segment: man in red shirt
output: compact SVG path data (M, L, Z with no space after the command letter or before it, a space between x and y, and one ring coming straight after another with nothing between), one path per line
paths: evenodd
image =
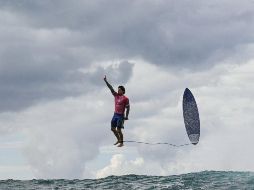
M117 138L117 142L113 145L115 145L119 144L118 147L122 147L123 145L123 134L121 130L121 129L125 127L123 126L124 120L128 120L128 118L130 107L129 101L128 97L124 96L125 92L125 88L123 86L119 86L118 88L118 92L115 92L115 91L112 86L108 83L106 76L103 78L114 97L115 101L115 109L113 117L111 121L111 129L116 137ZM125 111L125 107L126 109L126 114Z

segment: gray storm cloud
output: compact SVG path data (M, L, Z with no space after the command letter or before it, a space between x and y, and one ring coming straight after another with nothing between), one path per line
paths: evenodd
M96 82L87 83L86 76L79 72L80 69L87 68L96 61L105 61L117 59L126 60L140 58L157 65L191 69L205 68L217 61L234 55L247 48L248 44L253 43L253 18L254 14L252 10L253 5L252 1L241 1L241 3L229 1L155 1L92 1L79 1L71 2L66 0L56 1L29 1L17 0L12 1L0 0L1 34L0 57L1 61L0 80L1 85L0 98L6 100L1 105L1 110L13 110L25 108L41 100L48 100L70 96L75 96L86 92L81 85L94 86ZM90 75L92 81L94 77Z
M211 63L216 60L223 58L234 52L238 46L246 45L253 40L253 26L250 24L253 20L253 1L234 2L226 0L224 1L177 1L173 0L169 1L123 1L119 2L114 1L95 1L91 2L83 1L75 1L75 3L68 1L5 1L1 3L3 8L9 10L15 10L16 14L23 16L29 26L37 28L67 28L73 31L79 31L84 35L80 43L89 48L100 53L96 55L101 58L122 57L131 57L140 56L145 59L156 64L184 65L206 63Z

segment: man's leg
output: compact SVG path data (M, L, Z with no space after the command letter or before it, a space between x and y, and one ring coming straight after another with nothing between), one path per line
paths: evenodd
M117 128L111 127L111 131L113 132L117 139L117 142L113 145L115 145L119 143L120 143L120 138L118 133L116 129Z
M115 115L114 115L111 121L111 131L113 132L117 139L116 143L114 143L114 145L118 144L120 142L120 138L118 133L116 129L117 125L117 119L115 117Z
M117 128L117 132L119 136L119 140L120 144L119 143L118 147L122 147L123 145L123 134L121 130L121 128Z

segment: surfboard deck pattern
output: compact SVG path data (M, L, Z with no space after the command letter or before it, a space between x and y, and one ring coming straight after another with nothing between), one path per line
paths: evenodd
M192 144L196 145L199 141L200 133L200 122L198 108L194 97L190 90L187 87L184 92L183 99L183 114L186 131L190 140Z

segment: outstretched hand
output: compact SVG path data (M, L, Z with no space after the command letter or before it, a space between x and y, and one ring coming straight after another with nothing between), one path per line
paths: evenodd
M106 74L104 77L104 81L107 81Z

